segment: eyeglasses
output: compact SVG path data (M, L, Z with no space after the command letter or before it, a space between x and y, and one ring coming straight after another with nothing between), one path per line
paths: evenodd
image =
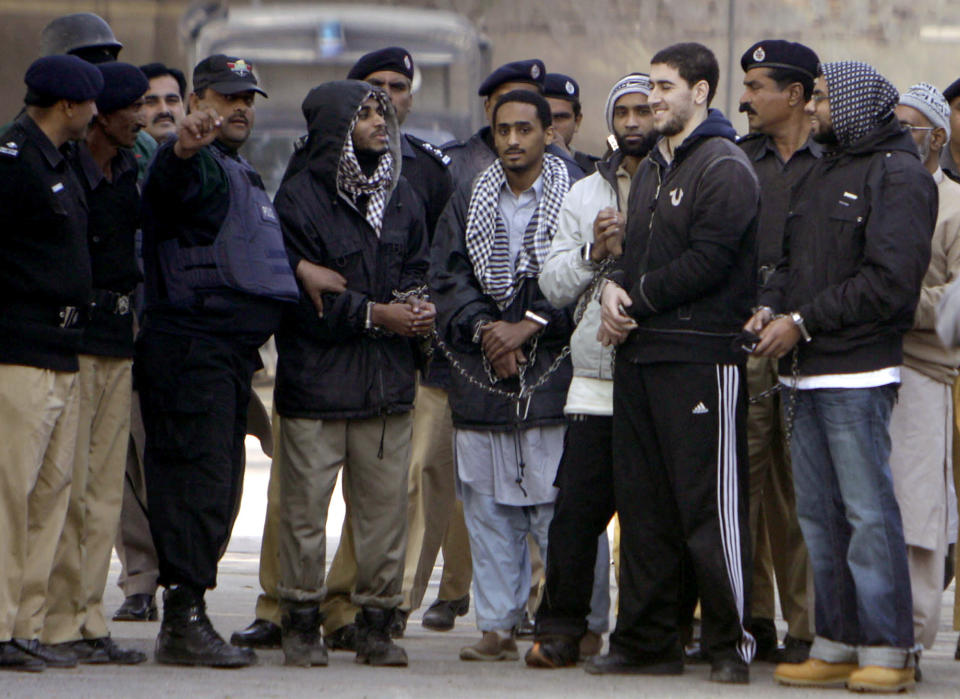
M916 126L908 124L901 122L901 127L910 130L911 132L924 131L932 131L937 127L928 127Z
M821 92L814 92L812 95L811 99L816 105L829 99L828 95Z

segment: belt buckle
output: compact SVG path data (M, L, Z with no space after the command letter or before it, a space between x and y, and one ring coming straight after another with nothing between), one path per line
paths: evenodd
M118 315L127 315L130 311L130 300L128 295L121 294L117 296L115 308L115 313Z

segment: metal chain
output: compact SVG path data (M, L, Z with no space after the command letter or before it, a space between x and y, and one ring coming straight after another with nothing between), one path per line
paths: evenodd
M799 380L799 352L796 345L792 350L791 371L791 380L786 405L786 413L784 417L785 442L789 445L791 440L796 406L796 402ZM774 385L758 394L748 398L749 404L755 404L780 392L784 391L787 387L784 383L777 381Z

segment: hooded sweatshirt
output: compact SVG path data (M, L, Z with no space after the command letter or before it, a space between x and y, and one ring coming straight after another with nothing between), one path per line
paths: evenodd
M799 375L808 376L862 373L901 365L903 334L911 328L922 282L930 259L930 243L937 217L938 196L934 180L920 162L911 136L897 123L892 110L899 100L899 92L869 65L852 62L823 64L829 94L831 119L837 143L828 150L794 192L784 235L785 256L761 293L759 302L779 313L800 312L812 341L799 343ZM790 355L781 361L781 376L790 374Z
M385 95L365 82L348 80L326 83L311 90L302 104L309 134L305 148L293 156L275 202L292 268L304 260L339 271L347 280L346 292L324 294L322 318L305 292L296 308L286 314L277 336L278 362L275 399L279 413L287 417L342 419L401 413L411 409L414 395L415 349L414 341L367 327L367 303L390 303L395 293L412 290L425 285L428 246L422 203L400 173L399 131L395 113ZM344 185L345 146L360 107L370 95L377 95L385 110L392 162L379 230L370 209L373 196L355 197Z

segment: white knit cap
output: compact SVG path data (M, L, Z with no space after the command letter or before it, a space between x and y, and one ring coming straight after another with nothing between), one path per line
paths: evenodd
M620 79L613 87L610 92L607 100L605 109L606 123L610 133L614 133L613 122L613 116L614 106L617 100L624 95L635 93L641 93L649 96L652 88L652 84L647 74L641 73L631 73Z
M900 98L900 104L912 107L921 112L931 123L933 127L943 128L949 140L951 131L950 124L950 107L940 91L932 85L926 82L921 82L909 88L907 92L902 94Z

